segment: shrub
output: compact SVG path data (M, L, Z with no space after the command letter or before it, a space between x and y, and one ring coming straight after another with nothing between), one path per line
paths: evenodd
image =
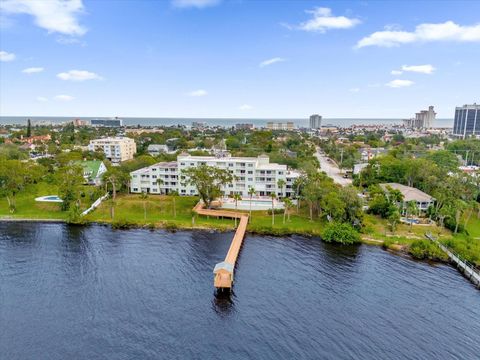
M285 213L284 212L284 210L283 209L279 209L275 208L274 210L274 214L276 215ZM272 209L268 209L267 211L269 215L272 215Z
M176 232L178 229L178 225L176 223L168 222L166 224L165 222L164 228L169 231L174 232Z
M409 248L409 252L411 256L417 259L423 260L446 261L448 260L448 256L439 248L435 244L428 240L417 240L411 243Z
M112 225L111 225L113 229L128 229L136 227L136 225L132 222L129 221L125 219L119 219L112 222Z
M333 242L344 244L352 244L360 242L360 236L358 232L350 224L344 223L332 223L327 226L322 237L323 240L330 243Z

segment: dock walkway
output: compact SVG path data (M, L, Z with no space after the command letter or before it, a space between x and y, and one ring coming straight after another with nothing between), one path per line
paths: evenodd
M456 265L460 272L462 272L465 277L471 281L474 285L480 289L480 272L477 271L474 266L467 261L460 258L460 256L454 253L430 234L426 232L425 236L430 240L436 244L439 248L447 254L451 262Z
M213 271L214 273L214 286L218 289L231 289L233 285L235 264L242 245L249 219L248 215L244 213L221 210L205 209L203 203L199 202L193 209L199 215L240 219L239 223L224 261L216 264Z

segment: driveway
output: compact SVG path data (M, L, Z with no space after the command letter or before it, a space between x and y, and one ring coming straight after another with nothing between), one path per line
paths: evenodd
M352 185L352 179L343 177L343 174L340 174L340 170L333 160L328 161L326 156L320 153L319 149L317 149L316 156L320 163L321 172L323 171L330 177L334 180L334 182L343 186Z

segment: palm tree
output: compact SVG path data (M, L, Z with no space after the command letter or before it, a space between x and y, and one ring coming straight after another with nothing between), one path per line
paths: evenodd
M272 202L272 225L273 227L275 221L275 217L274 200L276 199L276 195L275 192L271 192L270 195Z
M172 195L173 203L173 210L174 218L176 218L176 197L180 195L179 194L178 191L174 190L173 189L170 193L171 197Z
M284 198L283 201L284 207L284 211L283 222L285 225L285 216L287 215L288 222L290 222L290 214L289 210L293 205L293 203L291 199L289 198Z
M252 213L252 201L253 195L257 194L256 193L256 190L252 187L250 187L248 191L248 193L250 197L250 212L249 210L250 214L249 213L251 219Z
M278 189L281 191L282 197L284 193L283 189L286 184L285 180L283 179L279 179L277 182Z
M240 194L236 193L233 196L233 198L235 202L235 211L237 211L238 205L238 201L242 199L242 196ZM237 218L235 215L235 228L237 225Z
M161 195L160 186L164 184L164 182L161 178L157 178L156 183L159 187L159 191Z
M144 212L144 219L146 222L147 212L146 205L146 201L148 198L148 194L146 192L142 192L140 196L140 198L141 198L143 202Z
M409 216L417 213L418 211L418 209L416 201L412 200L413 201L408 201L406 205L406 214L407 222L409 222L410 232L411 232L412 227L413 219L409 221Z

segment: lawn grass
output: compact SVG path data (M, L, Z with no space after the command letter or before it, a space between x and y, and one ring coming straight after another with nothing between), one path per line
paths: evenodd
M142 200L138 194L119 194L116 199L114 220L110 214L111 200L105 201L94 211L84 218L85 222L120 223L136 226L163 227L174 229L192 229L205 228L224 231L235 229L235 223L233 219L220 219L212 217L199 216L191 211L198 201L198 197L176 197L176 217L173 211L173 197L169 196L150 195L146 200ZM374 215L365 214L362 241L371 244L382 245L391 249L407 251L413 242L423 239L426 232L430 232L446 245L466 259L480 267L480 219L473 215L467 227L468 234L453 234L448 230L441 228L434 224L426 226L399 224L395 233L388 232L388 225L386 220ZM66 220L67 213L60 210L59 204L35 202L35 197L49 195L55 195L59 192L55 185L44 183L40 183L25 189L16 198L17 212L10 214L6 198L0 198L0 218L7 219L31 219ZM290 221L283 222L283 214L275 214L275 223L272 227L272 216L265 211L253 211L247 231L261 234L284 235L297 234L302 235L321 236L327 222L316 219L310 221L308 217L308 209L302 208L298 214L296 209L291 210ZM82 208L87 208L91 201L85 197L82 204ZM94 188L85 186L87 193ZM144 213L144 203L146 207L146 217Z
M58 186L44 182L43 182L29 186L16 196L16 210L14 213L10 213L7 200L4 196L0 198L0 218L5 219L37 219L60 220L66 220L68 213L60 210L60 204L58 203L39 202L35 201L36 197L58 194ZM90 199L82 198L82 209L86 209L91 203ZM84 188L86 192L94 188L86 186Z
M214 217L199 216L191 211L199 200L198 197L176 197L176 218L173 211L173 197L156 195L150 196L145 200L141 199L139 195L129 194L131 195L121 194L116 199L114 220L110 214L111 201L106 201L93 212L86 216L85 220L108 223L123 222L143 226L159 226L183 228L213 228L221 230L233 230L236 222L232 219L218 219ZM282 235L289 234L320 235L324 224L320 221L309 221L304 212L296 215L296 210L291 210L290 221L283 222L283 214L275 214L275 224L272 228L272 216L265 211L253 211L248 228L250 232ZM144 204L146 208L146 215L145 217Z
M386 220L370 214L366 214L364 219L365 227L365 233L361 236L365 242L376 241L380 244L383 242L384 247L395 250L401 250L407 252L412 243L419 240L425 239L425 233L429 232L453 251L458 254L463 258L480 267L480 238L478 237L480 232L480 219L473 216L468 224L467 228L468 234L454 234L447 229L439 227L435 224L426 226L414 225L410 228L408 224L399 224L394 234L388 231L388 225Z

